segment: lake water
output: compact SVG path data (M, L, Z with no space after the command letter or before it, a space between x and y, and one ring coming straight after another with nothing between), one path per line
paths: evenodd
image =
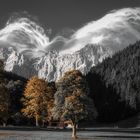
M60 132L54 131L12 131L0 130L0 140L72 140L71 135L71 131L62 132L61 130ZM140 140L140 135L139 133L135 133L117 132L109 132L91 131L79 131L78 133L77 131L78 139L76 140Z

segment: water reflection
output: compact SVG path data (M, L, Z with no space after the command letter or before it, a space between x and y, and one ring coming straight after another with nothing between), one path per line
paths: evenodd
M71 138L71 132L62 132L44 131L0 131L0 140L74 140L74 139ZM75 140L127 140L140 140L140 134L138 133L125 133L107 132L102 132L98 131L98 132L93 131L81 132L82 131L78 132L78 139Z

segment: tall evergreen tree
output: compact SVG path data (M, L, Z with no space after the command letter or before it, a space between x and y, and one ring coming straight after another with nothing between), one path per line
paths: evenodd
M9 112L10 108L10 97L8 91L6 87L6 85L4 77L4 65L3 61L0 61L0 118L4 126L5 126L10 115L9 113L10 111Z
M10 97L7 89L4 84L0 84L0 118L3 124L4 127L7 123L7 121L10 116L9 112L10 114Z

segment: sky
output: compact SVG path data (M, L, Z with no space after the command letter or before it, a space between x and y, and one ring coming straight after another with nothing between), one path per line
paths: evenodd
M52 35L54 36L58 33L62 31L64 29L73 29L75 30L81 27L87 23L91 21L96 20L100 18L110 11L116 9L124 8L129 7L139 7L140 5L140 0L1 0L0 7L0 27L2 28L5 24L8 19L14 12L18 12L19 13L25 11L29 13L30 15L35 16L38 20L44 27L52 29Z

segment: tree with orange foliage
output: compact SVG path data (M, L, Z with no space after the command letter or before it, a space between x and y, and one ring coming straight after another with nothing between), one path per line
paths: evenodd
M84 119L87 118L92 118L97 116L97 113L93 103L92 99L90 99L84 92L79 89L76 90L72 93L73 94L65 98L65 101L63 111L61 118L64 118L62 119L67 120L71 122L72 128L72 138L77 138L76 129L76 127L79 121Z
M57 86L57 91L55 95L55 105L52 111L53 112L53 116L55 119L59 119L65 121L70 121L72 126L72 136L73 138L77 138L76 131L76 126L80 120L87 119L85 118L92 119L97 116L97 113L92 100L88 96L88 87L85 78L81 73L81 72L77 70L73 70L65 73L63 77L58 81Z
M42 79L40 79L37 77L32 77L28 82L26 86L24 94L24 98L22 100L24 107L22 110L22 113L29 118L34 118L36 122L36 126L39 126L39 120L42 120L44 122L45 119L51 115L50 110L52 109L53 105L53 99L54 93L53 89L49 84L49 83Z

